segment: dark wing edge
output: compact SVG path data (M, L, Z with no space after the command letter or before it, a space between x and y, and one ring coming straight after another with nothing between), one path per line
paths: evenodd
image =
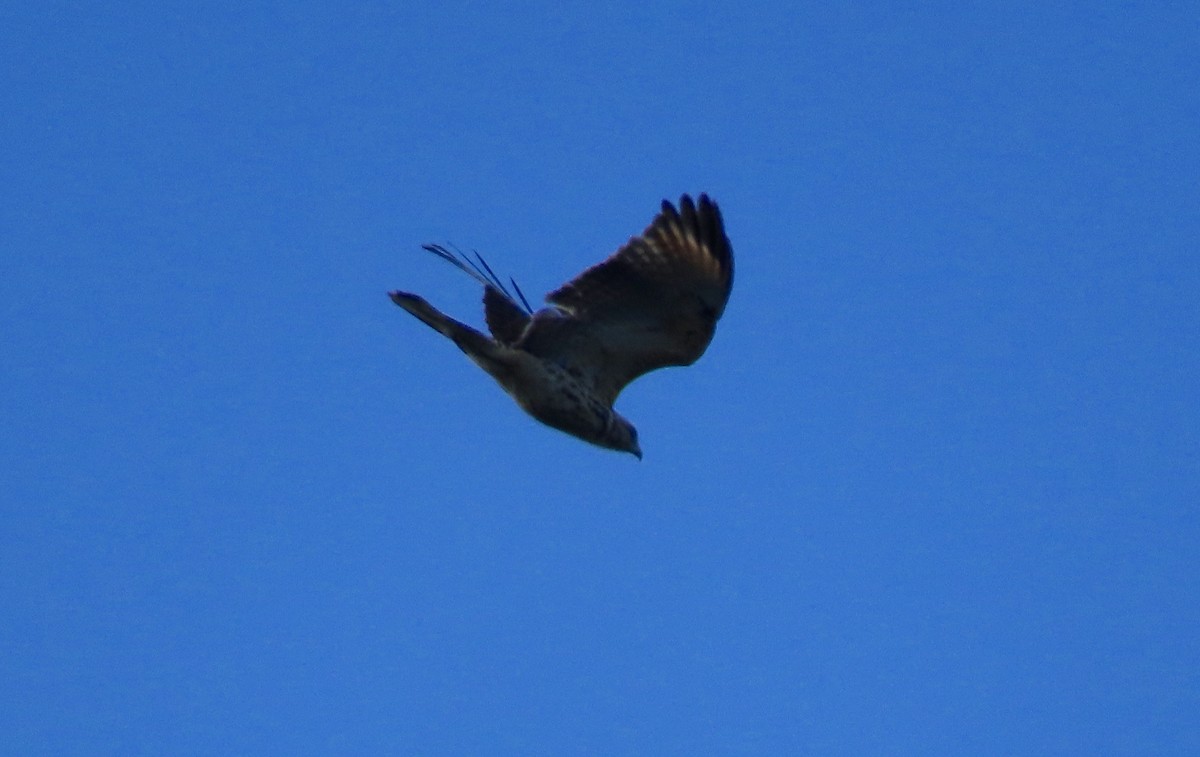
M422 248L454 266L484 286L483 303L487 325L494 338L502 343L511 345L518 340L528 324L533 309L517 283L510 277L510 282L514 296L499 278L483 257L476 251L474 255L478 263L457 250L453 251L439 244L424 244Z
M685 214L685 222L695 229L697 238L717 262L724 285L721 297L721 313L731 294L734 278L734 265L732 248L724 227L723 217L717 204L709 198L707 194L701 193L698 198L699 208L693 206L687 194L681 197L680 205ZM664 201L665 207L670 205Z

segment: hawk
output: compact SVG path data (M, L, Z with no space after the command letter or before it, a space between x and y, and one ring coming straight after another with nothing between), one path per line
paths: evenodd
M664 367L692 365L705 351L728 301L733 279L733 257L718 205L703 193L696 202L684 194L677 208L664 199L660 212L641 235L632 238L613 255L546 296L548 306L535 312L513 279L514 297L477 252L478 263L435 244L423 248L461 269L484 286L483 305L490 336L443 314L417 295L398 291L388 293L393 302L449 339L502 386L526 412L543 423L601 447L642 455L634 426L612 408L623 387L645 373Z

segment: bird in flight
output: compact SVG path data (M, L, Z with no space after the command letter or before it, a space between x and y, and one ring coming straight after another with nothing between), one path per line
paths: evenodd
M534 311L512 278L513 295L476 252L477 262L436 244L423 247L482 283L485 318L490 336L441 313L418 295L397 291L388 293L393 302L450 340L487 373L535 419L598 446L642 456L635 427L612 408L621 390L640 375L663 367L692 365L705 351L728 301L733 279L732 251L717 204L702 193L696 202L683 194L678 209L668 201L642 234L632 238L613 255L546 296L547 307Z

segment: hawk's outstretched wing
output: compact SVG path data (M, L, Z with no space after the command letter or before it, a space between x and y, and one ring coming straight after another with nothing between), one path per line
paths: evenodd
M548 295L546 299L554 307L535 313L516 346L561 365L589 379L598 395L612 402L628 383L647 372L663 367L690 365L705 352L729 296L733 279L732 252L717 205L702 193L696 203L684 194L677 209L665 200L660 213L641 235L630 240L612 256Z

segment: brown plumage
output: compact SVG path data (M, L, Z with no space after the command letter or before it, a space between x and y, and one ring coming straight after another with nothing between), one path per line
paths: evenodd
M401 292L389 293L395 303L447 337L500 383L526 411L542 422L597 445L641 455L635 428L611 408L622 389L637 377L661 367L691 365L705 352L727 302L733 282L732 252L717 205L702 193L696 203L684 194L677 209L665 200L660 213L641 235L631 239L610 257L546 296L549 307L534 312L514 282L515 298L481 258L478 265L438 245L425 245L425 249L450 262L483 284L485 317L491 338L441 313L417 296Z

